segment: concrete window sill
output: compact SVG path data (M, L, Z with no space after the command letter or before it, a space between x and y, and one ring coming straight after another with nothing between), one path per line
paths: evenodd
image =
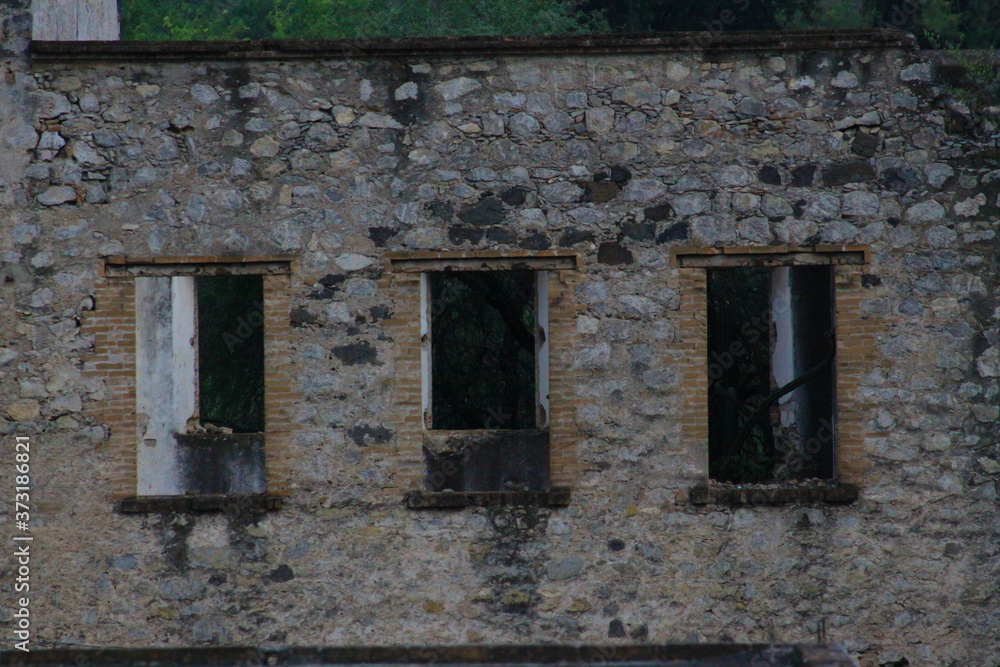
M721 505L736 506L802 504L851 504L860 498L860 488L852 484L832 484L814 486L746 485L739 486L705 485L695 486L689 490L689 500L694 505Z
M225 511L229 509L280 510L283 504L283 498L279 496L263 495L185 495L183 496L140 496L121 499L117 505L118 511L125 514L150 513L177 513Z
M413 491L406 494L403 504L410 509L458 509L466 507L529 506L542 507L560 507L569 505L571 493L568 487L554 487L546 491L475 492L433 492Z

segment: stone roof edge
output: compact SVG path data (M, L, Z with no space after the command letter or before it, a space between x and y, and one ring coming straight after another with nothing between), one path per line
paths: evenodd
M620 34L568 35L537 37L473 37L310 40L147 42L131 41L79 41L73 42L33 41L29 50L35 61L162 61L330 59L439 57L470 56L491 57L517 55L609 55L637 53L701 52L714 54L759 51L767 52L841 50L917 49L914 35L900 31L875 29L846 31L686 32L624 35Z

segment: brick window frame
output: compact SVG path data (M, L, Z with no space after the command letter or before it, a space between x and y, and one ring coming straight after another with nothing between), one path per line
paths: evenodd
M289 312L294 257L285 255L263 256L225 256L109 257L99 264L99 278L95 287L94 307L83 320L83 332L94 339L93 353L84 365L84 375L103 384L103 397L85 406L85 415L106 427L108 435L101 447L113 462L107 485L109 497L121 512L163 512L220 510L234 504L261 509L279 509L290 490L290 441L296 426L292 410L299 397L292 389ZM251 496L183 495L155 496L137 494L138 476L138 449L141 437L136 394L136 278L147 276L201 276L238 275L262 275L264 339L265 494Z
M576 442L579 436L576 424L575 375L571 358L577 342L576 318L581 309L574 295L581 258L578 251L550 250L546 251L489 251L388 253L387 270L380 280L380 287L393 295L394 313L387 325L391 327L394 342L395 390L393 417L395 433L394 442L373 453L382 454L393 460L398 489L403 492L405 505L411 509L509 505L537 505L560 506L568 504L572 485L577 475ZM545 290L548 297L548 396L549 490L541 491L438 492L424 488L425 463L423 458L425 393L423 361L425 354L422 338L422 308L426 302L424 273L451 270L505 270L547 271Z
M681 430L684 446L702 477L689 491L688 498L694 504L762 505L800 502L849 503L858 499L862 480L869 464L864 454L864 445L868 432L865 417L865 404L858 394L862 376L872 362L875 336L885 330L885 324L866 315L861 310L862 276L870 262L870 250L867 246L818 245L814 246L725 247L721 248L678 247L671 250L672 262L679 275L681 310L678 326L680 340L683 411ZM835 379L834 418L835 422L834 447L835 476L828 484L809 486L798 484L738 485L715 485L709 481L708 428L708 325L707 268L730 266L793 266L797 265L830 265L833 269L834 295Z

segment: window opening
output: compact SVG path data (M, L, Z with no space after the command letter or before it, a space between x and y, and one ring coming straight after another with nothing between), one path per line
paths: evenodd
M535 271L450 271L429 274L431 318L432 428L452 430L487 429L530 429L536 426L536 298Z
M221 494L249 494L265 492L263 279L261 275L174 276L136 277L137 366L136 397L141 434L137 461L138 495Z
M834 478L834 332L832 267L828 266L734 266L707 269L709 378L709 476L716 481L739 483L766 483L815 478Z
M433 491L541 491L549 488L547 294L548 273L544 270L483 268L478 270L447 269L422 273L422 347L424 426L425 487Z
M231 430L235 433L251 433L264 431L264 372L263 283L261 276L251 275L198 277L197 281L198 329L199 408L201 423Z

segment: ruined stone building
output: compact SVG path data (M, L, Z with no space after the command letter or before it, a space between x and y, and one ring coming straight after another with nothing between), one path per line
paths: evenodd
M0 185L2 274L0 337L0 428L5 472L13 468L13 437L31 438L34 640L100 646L811 641L820 627L864 665L996 665L1000 651L998 448L1000 155L977 111L958 103L947 73L905 35L880 32L320 43L217 43L31 42L28 1L9 0L0 7ZM4 526L13 535L13 490L1 496ZM11 564L4 560L0 588L10 596Z

